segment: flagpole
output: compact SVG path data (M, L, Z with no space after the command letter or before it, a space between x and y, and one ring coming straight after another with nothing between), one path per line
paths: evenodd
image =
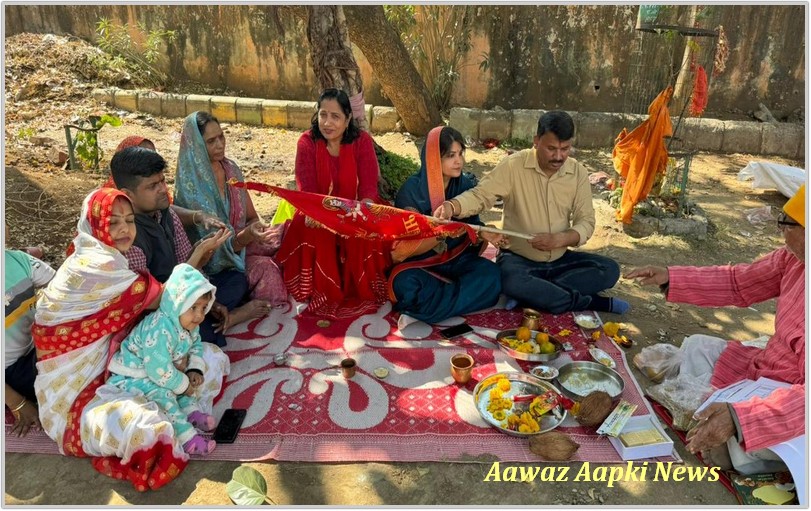
M476 231L498 234L529 240L533 239L536 236L528 234L514 231L499 229L494 227L471 224L466 224ZM424 215L428 218L443 224L454 223L458 223L458 221L445 220L434 216Z

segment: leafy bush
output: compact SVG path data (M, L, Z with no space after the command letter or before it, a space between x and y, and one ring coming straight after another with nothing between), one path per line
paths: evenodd
M99 162L103 156L103 152L98 145L98 131L104 126L108 124L115 127L121 126L122 122L121 118L110 114L105 114L101 115L92 115L78 124L69 125L68 131L75 128L76 133L72 141L68 140L69 147L83 164L90 167L94 170L98 170L99 166Z
M382 186L380 191L382 198L392 201L400 187L402 186L406 179L419 170L419 164L411 158L405 157L388 151L378 155L378 159L382 180L388 186Z
M159 88L170 83L170 76L160 70L157 65L159 60L163 55L162 47L175 41L177 35L174 30L148 30L144 24L139 23L136 28L143 34L144 44L136 44L130 35L131 28L128 24L118 25L103 17L96 23L97 42L100 48L113 58L109 61L103 62L97 59L96 65L105 65L120 71L125 71L132 75L133 82Z

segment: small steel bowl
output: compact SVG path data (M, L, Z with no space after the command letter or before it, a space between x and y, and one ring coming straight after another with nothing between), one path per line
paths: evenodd
M603 391L609 394L613 399L617 399L624 390L624 381L618 372L599 363L588 361L577 361L563 365L559 370L559 374L556 380L557 386L565 396L577 401L581 400L594 391Z
M517 329L509 329L501 332L497 335L496 340L500 348L512 357L516 359L537 362L547 362L558 358L563 350L563 346L561 342L550 334L548 339L555 347L555 352L548 354L536 353L525 353L514 350L502 342L502 338L516 335ZM534 339L538 331L531 330L531 339Z
M590 314L579 314L574 316L574 320L577 325L586 330L594 330L600 328L600 323L598 319L594 316Z
M559 373L558 369L554 367L545 365L538 365L530 369L529 373L532 375L544 380L550 381L555 379Z

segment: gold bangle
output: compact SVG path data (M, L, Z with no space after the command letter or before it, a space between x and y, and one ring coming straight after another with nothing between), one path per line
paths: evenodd
M193 224L197 226L197 225L201 225L196 222L196 217L198 213L201 213L201 211L195 211L193 214Z
M27 403L27 399L23 398L22 402L15 408L14 408L11 410L13 414L14 413L19 412L25 405Z

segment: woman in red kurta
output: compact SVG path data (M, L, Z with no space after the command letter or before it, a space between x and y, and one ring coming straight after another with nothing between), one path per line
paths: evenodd
M390 263L389 249L382 241L340 237L318 225L299 211L290 222L277 255L278 262L283 266L284 280L290 293L299 301L309 301L309 311L320 316L336 318L356 316L376 310L387 298L385 273ZM371 136L359 129L352 118L350 101L346 93L337 89L327 89L319 96L317 113L313 116L311 129L304 133L298 141L295 170L297 189L304 191L356 200L379 202L377 191L379 169Z

